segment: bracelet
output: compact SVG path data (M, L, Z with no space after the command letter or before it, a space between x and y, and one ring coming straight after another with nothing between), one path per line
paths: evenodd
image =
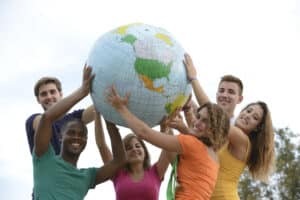
M189 82L191 82L198 79L196 78L198 77L191 77L187 80L189 80Z
M183 106L182 111L186 112L189 112L191 108L190 106L186 106L188 107L184 107Z

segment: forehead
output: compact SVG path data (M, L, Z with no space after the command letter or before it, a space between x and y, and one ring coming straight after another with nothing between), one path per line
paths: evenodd
M263 114L263 110L259 105L255 104L256 105L252 105L247 108L248 109L254 110L253 111L253 112L261 117Z
M203 116L207 116L208 114L207 107L202 108L199 112L198 110L198 114L202 116L203 118Z
M55 84L51 82L50 83L42 84L39 88L39 93L44 92L42 91L53 90L58 90Z
M67 122L65 129L65 132L67 132L71 130L83 132L86 134L85 132L85 128L82 123L81 123L77 121L70 121L72 122Z
M228 90L230 89L235 91L238 92L239 90L240 89L238 84L234 82L224 81L222 81L219 85L219 89L224 89Z
M132 137L131 139L127 141L127 144L124 144L128 146L129 145L141 144L137 138L136 137Z

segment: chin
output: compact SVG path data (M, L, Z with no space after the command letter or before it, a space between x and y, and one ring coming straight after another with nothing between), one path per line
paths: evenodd
M80 155L82 153L83 149L77 150L72 150L74 149L70 150L69 149L69 153L73 155Z

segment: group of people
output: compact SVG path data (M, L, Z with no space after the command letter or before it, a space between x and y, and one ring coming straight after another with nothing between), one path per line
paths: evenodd
M38 102L44 108L44 113L33 114L26 120L26 129L29 147L32 154L34 185L32 199L83 199L89 190L98 184L108 180L113 182L117 200L137 199L150 200L158 200L160 187L169 165L173 168L170 179L174 180L175 184L169 184L167 199L186 200L184 199L202 200L211 199L216 200L239 199L237 190L239 178L247 167L254 179L267 181L274 165L274 134L270 112L266 103L261 101L250 103L234 118L235 106L243 101L243 85L240 79L231 75L227 75L221 78L216 96L217 104L210 102L198 79L196 69L190 56L185 54L184 64L186 68L187 79L192 85L197 102L190 98L183 107L175 110L172 114L161 121L160 131L151 128L147 124L131 113L127 106L130 95L120 96L116 88L112 84L106 97L107 101L121 116L133 133L127 135L122 139L119 130L115 124L104 119L106 124L106 131L103 130L101 115L92 105L87 108L67 113L73 106L89 94L92 81L94 77L91 67L84 66L81 86L68 96L63 98L61 84L58 79L51 77L44 77L37 82L34 88L34 93ZM77 162L87 143L88 134L86 124L94 121L95 126L95 140L103 162L102 166L81 169L77 168ZM144 141L148 142L162 149L160 155L156 162L151 165L150 156ZM107 144L105 138L105 131L109 135L111 142L111 149ZM175 129L179 134L174 134Z

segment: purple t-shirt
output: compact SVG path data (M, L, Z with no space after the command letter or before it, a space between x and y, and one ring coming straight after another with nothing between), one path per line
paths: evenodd
M60 131L64 123L69 120L73 118L76 118L81 119L83 111L85 110L81 109L80 110L76 110L72 112L67 114L60 119L54 122L52 126L52 132L51 143L55 152L55 153L57 156L60 152L61 143L60 140ZM34 143L34 134L35 132L33 126L33 122L36 116L40 115L40 113L38 113L31 115L26 121L25 125L27 136L28 143L29 145L30 151L32 154Z
M161 181L157 171L156 163L154 165L144 172L144 177L139 181L135 181L131 178L126 170L120 170L117 175L113 178L113 182L116 194L116 200L158 200L159 198L159 192L161 184Z

